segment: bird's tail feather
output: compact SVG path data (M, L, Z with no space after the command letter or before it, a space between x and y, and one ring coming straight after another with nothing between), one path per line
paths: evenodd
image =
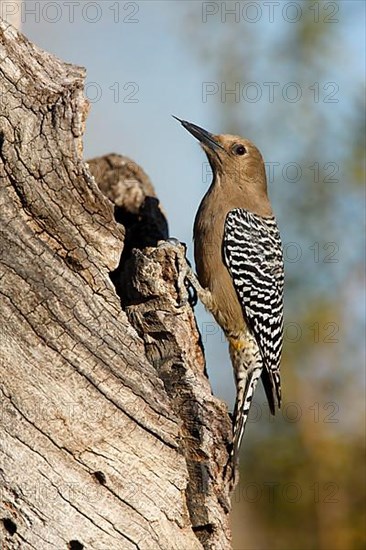
M233 468L235 469L238 459L239 452L250 408L257 383L262 371L262 367L258 366L249 370L243 369L236 373L237 394L233 417L233 444L231 453Z
M235 336L229 335L229 350L234 372L237 392L235 406L233 414L233 435L232 446L229 459L227 464L225 477L229 479L232 489L236 483L236 473L240 447L254 393L263 369L263 361L257 344L254 338L247 334L244 336L240 334Z

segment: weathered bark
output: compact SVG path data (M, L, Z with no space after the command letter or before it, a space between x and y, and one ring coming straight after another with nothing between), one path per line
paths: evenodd
M82 159L82 137L88 108L83 92L84 69L64 63L33 45L5 23L0 24L1 117L0 122L1 231L1 309L2 323L0 381L1 400L0 470L1 490L0 529L1 548L114 549L169 549L230 548L228 491L222 479L231 429L226 407L212 395L205 373L204 358L192 309L188 303L180 304L177 253L173 246L155 246L167 236L167 224L148 177L132 162L114 154L85 164Z

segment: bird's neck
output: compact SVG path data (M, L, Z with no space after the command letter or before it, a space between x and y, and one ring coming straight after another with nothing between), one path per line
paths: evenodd
M202 204L213 203L220 209L225 218L228 212L234 209L240 208L256 214L262 217L268 217L273 215L272 210L267 193L265 189L260 190L260 186L253 181L238 181L223 174L215 173L210 187L203 199Z

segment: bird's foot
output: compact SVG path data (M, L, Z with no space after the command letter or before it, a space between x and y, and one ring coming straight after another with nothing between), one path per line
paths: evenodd
M159 247L169 247L174 246L176 253L178 277L177 283L178 305L180 307L184 306L188 302L193 307L197 302L197 294L195 289L191 282L191 276L195 277L189 262L186 257L186 252L187 248L186 245L175 238L170 238L165 241L160 241L158 244Z
M180 275L185 286L191 290L194 294L194 306L197 302L197 297L199 298L206 308L210 311L212 311L212 304L213 302L211 292L200 285L196 275L193 271L190 264L185 255L186 253L186 245L174 238L170 238L166 241L178 247L182 251L178 255L178 260L179 264L178 266Z

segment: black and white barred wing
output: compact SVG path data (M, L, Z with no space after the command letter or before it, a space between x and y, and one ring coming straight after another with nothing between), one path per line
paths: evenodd
M228 213L225 223L223 247L224 261L232 277L235 288L242 305L245 318L257 341L264 364L264 370L262 378L272 412L274 408L273 388L276 392L278 405L280 407L280 379L279 370L282 350L283 330L283 298L284 272L281 241L275 218L271 217L264 218L243 209L234 209Z

